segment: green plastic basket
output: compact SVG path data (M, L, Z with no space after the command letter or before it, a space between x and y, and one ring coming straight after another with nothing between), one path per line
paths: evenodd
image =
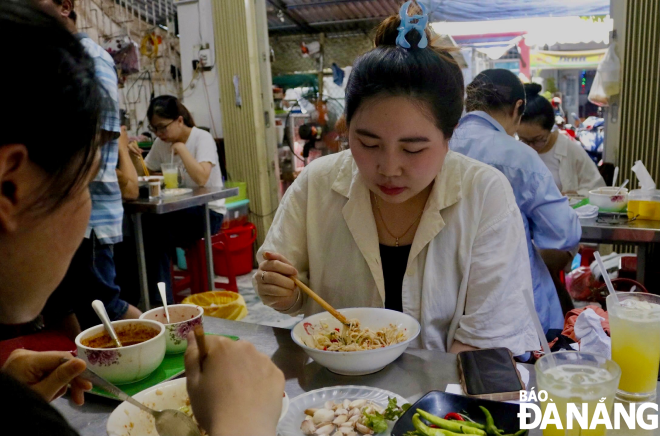
M247 195L246 192L247 186L246 182L227 181L223 184L227 188L238 188L240 193L236 196L227 198L225 201L226 204L232 203L240 201L247 199Z

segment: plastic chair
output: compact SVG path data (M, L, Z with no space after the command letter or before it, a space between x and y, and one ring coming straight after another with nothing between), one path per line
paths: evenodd
M47 330L32 334L18 337L11 339L0 341L0 366L4 364L11 352L17 349L25 349L35 351L63 351L70 352L76 356L77 350L76 344L63 334L59 332Z

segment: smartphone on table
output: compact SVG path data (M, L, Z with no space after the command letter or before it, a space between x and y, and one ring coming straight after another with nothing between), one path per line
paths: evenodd
M519 400L520 390L525 390L525 386L517 369L512 353L506 348L492 348L461 352L457 355L462 388L466 395L472 397L497 401Z

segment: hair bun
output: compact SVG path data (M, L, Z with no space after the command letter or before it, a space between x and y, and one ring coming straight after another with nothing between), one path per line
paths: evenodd
M376 47L387 46L395 46L399 31L397 30L400 25L400 17L394 15L387 18L378 25L374 39L374 44Z
M533 97L537 95L542 91L542 87L540 84L536 83L528 83L524 85L526 95L529 97Z

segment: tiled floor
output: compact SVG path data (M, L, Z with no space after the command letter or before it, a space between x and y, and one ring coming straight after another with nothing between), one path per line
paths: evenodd
M237 281L239 292L245 299L248 310L248 315L240 321L276 327L287 328L292 328L303 316L293 317L288 315L282 314L264 305L256 293L252 283L252 277L253 273L246 275L237 277ZM224 279L218 276L217 280L221 281Z

